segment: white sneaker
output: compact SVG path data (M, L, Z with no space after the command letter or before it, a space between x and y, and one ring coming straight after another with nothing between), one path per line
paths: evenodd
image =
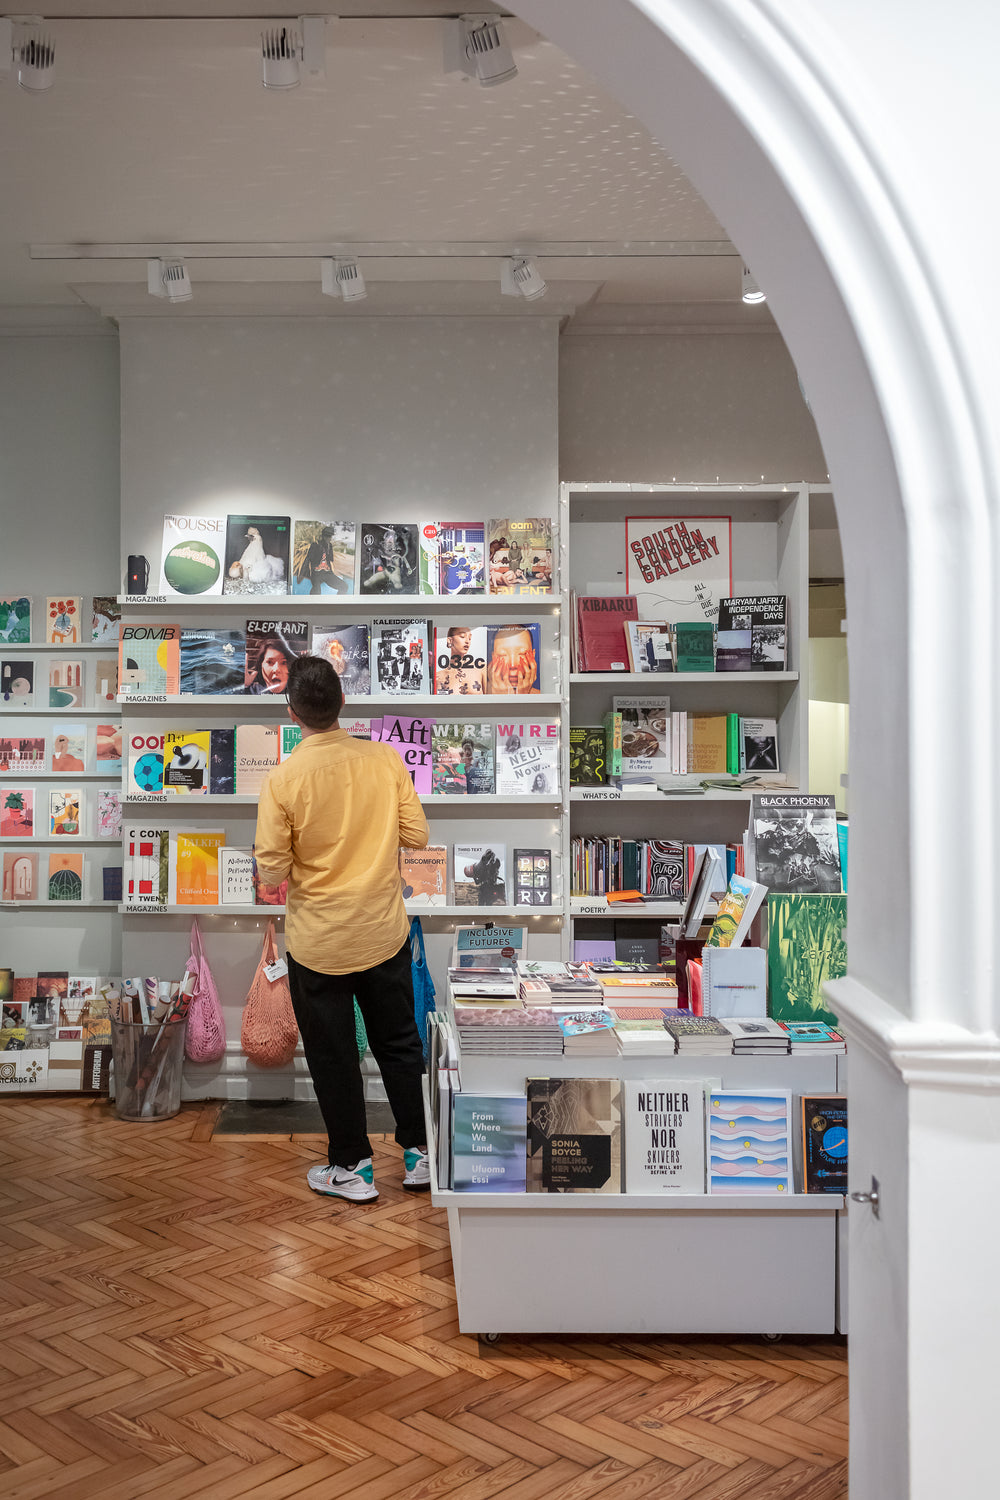
M404 1153L404 1168L403 1187L413 1189L428 1189L431 1183L429 1158L425 1150L421 1150L417 1148L405 1148Z
M370 1157L356 1163L354 1169L335 1166L316 1166L308 1170L307 1179L310 1188L320 1193L356 1201L369 1201L378 1198L378 1191L373 1182L373 1165Z

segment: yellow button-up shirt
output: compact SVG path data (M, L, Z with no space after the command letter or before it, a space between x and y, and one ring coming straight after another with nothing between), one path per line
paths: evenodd
M424 848L430 835L425 815L401 758L390 746L351 738L344 730L336 729L304 738L288 759L266 775L259 801L255 850L260 877L275 885L287 878L286 945L294 960L320 973L341 974L368 969L396 954L408 935L408 925L398 868L398 847Z

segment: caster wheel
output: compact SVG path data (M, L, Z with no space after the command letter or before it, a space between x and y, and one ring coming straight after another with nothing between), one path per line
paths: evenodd
M500 1333L495 1332L491 1333L484 1333L479 1335L479 1339L480 1343L489 1346L496 1346L500 1341L501 1337Z
M767 1343L779 1343L783 1338L783 1334L779 1333L762 1333L760 1336L763 1341Z

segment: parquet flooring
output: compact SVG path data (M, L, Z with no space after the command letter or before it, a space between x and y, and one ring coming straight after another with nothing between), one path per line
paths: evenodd
M303 1178L323 1144L316 1137L211 1137L217 1105L188 1105L176 1119L151 1126L119 1122L104 1101L37 1096L0 1101L0 1494L7 1500L285 1500L492 1500L838 1500L847 1494L846 1351L838 1341L793 1339L779 1344L688 1338L533 1338L486 1347L458 1332L445 1215L399 1187L400 1153L389 1137L377 1142L378 1202L354 1206L311 1194Z

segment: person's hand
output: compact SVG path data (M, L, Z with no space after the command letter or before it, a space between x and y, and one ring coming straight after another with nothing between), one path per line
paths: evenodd
M518 657L518 693L528 693L535 689L538 676L537 661L533 647L530 647Z
M489 694L503 694L508 695L512 692L509 674L510 660L504 653L491 658L489 673Z

